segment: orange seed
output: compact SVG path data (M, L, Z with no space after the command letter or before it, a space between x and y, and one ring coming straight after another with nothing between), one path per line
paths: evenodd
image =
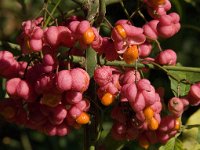
M138 52L137 46L136 45L132 45L134 46L131 46L128 48L127 49L124 53L123 56L124 61L128 64L134 63L138 58L139 53Z
M115 98L115 96L110 93L105 93L102 98L101 101L101 102L104 106L108 106L112 104Z
M159 125L157 120L153 117L154 118L151 118L148 122L148 126L150 130L157 130Z
M91 27L88 29L87 30L83 35L82 37L83 43L88 44L90 44L94 41L95 37L94 31L93 31Z
M85 124L89 123L90 119L89 113L88 115L86 112L82 112L80 116L76 119L76 122L79 124Z
M151 107L149 107L145 108L145 110L143 112L146 119L147 120L151 120L153 118L154 114L154 112Z
M122 38L126 38L127 37L125 29L120 25L116 25L118 26L115 26L115 28L119 34Z

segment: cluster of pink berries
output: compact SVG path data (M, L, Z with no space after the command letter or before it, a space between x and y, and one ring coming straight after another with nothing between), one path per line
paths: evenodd
M18 40L22 48L23 53L27 54L33 52L44 51L42 52L54 54L57 52L59 46L64 46L68 48L72 51L77 51L74 53L82 55L84 54L83 50L90 46L97 52L102 55L108 60L111 61L119 59L122 57L126 63L130 64L136 61L139 57L143 58L149 56L151 52L152 48L152 42L158 39L158 37L165 38L169 38L176 34L180 29L180 18L178 14L174 13L167 14L167 12L171 7L169 0L160 0L158 3L154 0L147 0L143 2L146 4L149 14L154 18L145 24L141 27L137 27L133 25L130 21L126 20L120 20L116 22L113 28L111 33L111 37L102 37L99 33L96 28L92 27L88 21L73 16L63 25L55 26L51 26L44 29L42 27L43 21L42 17L35 20L29 20L22 23L22 32ZM174 65L176 60L176 55L174 51L168 48L167 50L160 53L158 57L157 62L163 65L167 64ZM166 57L167 56L164 62L161 57Z
M72 34L77 35L76 33L72 33L66 26L54 26L44 29L42 29L43 18L39 18L35 20L29 20L22 23L22 32L18 38L22 51L22 57L26 55L31 57L28 61L18 61L11 52L4 50L0 52L0 65L1 63L0 71L1 71L0 75L6 79L6 91L10 98L3 99L0 103L1 112L0 113L4 118L10 122L22 125L45 133L49 135L56 135L63 136L68 134L71 128L78 128L83 124L87 124L90 120L90 115L86 112L89 110L90 104L89 100L83 98L83 94L88 88L90 79L88 73L84 70L80 68L77 68L66 70L66 65L63 69L59 68L62 65L57 58L59 46L65 46L70 48L74 45L76 40L82 41L80 36L75 38ZM83 23L85 22L88 26L89 22L85 21L84 20ZM43 55L42 57L37 53L39 52ZM81 24L77 31L82 26Z
M10 98L6 98L0 102L0 106L1 110L0 114L8 120L8 121L41 131L49 135L56 135L63 136L68 134L71 127L79 128L82 124L86 124L90 121L90 117L87 111L89 110L90 104L89 100L83 98L83 94L88 88L90 79L88 73L84 70L80 68L76 68L68 70L57 70L58 63L56 57L51 54L46 53L41 60L35 59L30 63L33 63L29 66L27 62L23 61L18 62L14 57L9 51L0 51L0 64L2 64L0 68L1 72L1 76L7 79L6 84L6 91Z
M120 72L115 68L108 66L103 66L96 69L94 73L94 79L95 81L99 86L97 93L100 100L101 99L102 104L106 106L112 104L115 98L118 94L120 89L121 89L121 85L119 83Z
M112 118L115 120L112 129L112 134L115 139L120 140L136 140L139 136L143 132L148 130L153 131L157 130L161 121L160 113L162 109L162 105L160 97L153 87L147 79L141 79L139 72L135 70L131 69L126 70L124 73L122 71L118 71L114 68L107 66L103 66L95 70L94 78L96 82L99 85L98 94L100 90L99 98L103 105L109 105L113 103L117 96L119 97L119 101L112 111ZM103 80L106 81L105 84L101 84Z
M179 130L181 126L181 120L180 118L189 105L199 105L200 101L199 95L200 87L198 82L192 85L189 92L187 96L179 98L180 97L172 97L169 101L163 99L164 93L163 88L154 89L153 85L151 85L150 81L146 79L142 79L139 72L133 69L119 70L115 68L108 66L97 67L94 74L94 78L99 87L97 91L99 99L104 106L114 105L114 108L112 110L111 116L114 121L112 128L112 135L114 139L119 140L138 140L141 146L145 148L148 148L150 144L161 143L165 143L172 137L174 137ZM168 115L161 116L161 111L168 111ZM168 103L168 109L163 108L164 103Z
M186 95L186 99L188 99L191 105L196 106L200 104L200 92L199 94L200 90L200 82L193 84L190 88L190 90L187 96Z

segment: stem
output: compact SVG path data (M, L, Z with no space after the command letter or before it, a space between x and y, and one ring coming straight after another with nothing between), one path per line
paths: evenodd
M130 16L130 18L132 18L137 14L140 9L141 8L137 8Z
M106 7L105 0L99 0L99 9L98 16L96 20L96 24L98 28L103 21L105 17L106 11Z
M181 80L175 76L170 73L169 72L167 69L152 61L147 61L150 63L159 68L159 69L164 71L165 73L166 71L166 74L174 79L179 82L181 82Z
M47 11L49 0L44 0L44 3L42 11L44 11L44 15L43 19L44 17L44 22L46 22L47 14L47 12L43 10L45 10L46 9Z
M161 53L162 49L162 48L158 40L153 40L155 41L157 45L159 50L160 50Z
M105 0L106 5L115 4L113 3L118 3L122 0ZM74 2L79 5L82 5L83 1L81 0L71 0Z
M177 66L162 66L158 65L161 67L165 69L165 71L171 70L178 71L182 71L193 72L200 73L200 68L195 67L191 67ZM106 61L106 63L104 59L101 59L99 60L102 65L118 66L131 67L135 67L135 64L126 64L125 62L121 61ZM138 61L137 65L138 69L148 67L150 69L156 69L157 65L156 67L152 64L147 64L139 63ZM84 61L84 57L74 56L72 56L72 61L75 63L79 63ZM146 59L145 61L147 61Z
M131 18L127 10L124 5L123 0L120 0L120 3L122 7L124 12L126 15L126 16L131 23Z
M54 13L59 4L60 4L61 0L58 0L56 4L52 10L46 21L44 25L44 28L46 28L50 21L52 17L50 16L53 16Z
M200 32L200 28L197 26L192 25L188 24L184 24L186 25L182 25L182 28L187 28L195 30L199 32Z
M147 39L155 42L160 52L163 51L159 41L156 39L156 40L149 37L146 37Z
M72 9L66 12L66 13L63 15L67 17L76 12L81 10L81 7L77 7L77 8Z
M194 72L200 73L200 68L192 67L176 66L162 66L168 70L181 71Z
M118 3L123 0L104 0L106 1L106 5L115 4L113 3Z
M200 127L200 124L193 124L191 125L186 125L182 126L182 130L187 129L195 128L196 127Z
M104 18L105 21L112 30L113 26L112 25L106 17L104 17Z
M145 22L148 22L145 17L139 9L138 13Z
M61 16L63 17L64 14L60 6L57 7L57 8ZM57 4L53 2L51 3L55 6Z
M8 47L12 49L20 50L20 46L17 44L9 42L0 41L0 46L4 47Z
M137 13L138 15L138 12L141 8L143 4L143 2L141 6L140 4L140 0L137 0L137 9L131 14L130 18L133 18Z
M48 14L51 19L55 20L56 19L52 16L54 15L51 15L51 14L46 7L45 9L44 7L44 11Z

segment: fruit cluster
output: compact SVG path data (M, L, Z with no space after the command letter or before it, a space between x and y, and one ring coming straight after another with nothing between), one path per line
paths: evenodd
M6 79L6 91L9 97L0 101L0 114L8 121L28 127L45 133L49 135L58 135L63 136L68 134L71 128L78 128L82 125L90 122L90 116L88 112L90 107L90 103L89 99L84 98L84 92L89 88L90 78L87 72L77 64L70 61L70 55L76 55L85 57L85 51L90 47L108 61L121 60L128 64L133 64L143 58L148 61L141 61L141 63L147 63L152 62L161 65L176 65L177 57L175 52L170 49L163 50L159 47L160 51L155 58L147 58L150 54L152 50L152 45L155 41L158 45L158 38L169 38L176 34L180 29L180 19L178 14L174 13L167 14L171 7L170 0L143 0L151 19L141 27L137 27L127 20L118 20L112 29L110 37L102 37L97 29L91 25L89 21L78 18L73 16L61 25L44 27L44 21L42 17L34 20L29 20L22 23L22 31L18 39L22 52L21 57L15 57L11 52L4 50L0 52L0 76ZM119 140L138 140L142 147L148 148L150 144L166 142L177 133L181 125L180 117L188 105L200 105L200 83L196 83L192 85L187 96L180 98L176 96L165 102L162 90L155 89L148 79L142 78L138 70L132 68L120 69L116 67L106 66L101 65L94 70L94 79L98 87L97 94L99 99L104 106L114 105L111 116L114 121L111 132L114 139ZM169 115L163 115L161 111L166 111L163 106L167 103L168 107ZM60 49L65 48L64 52Z
M187 96L181 97L172 97L171 99L167 100L163 98L164 94L163 88L161 87L155 90L153 86L148 79L141 78L140 73L136 70L128 68L124 70L120 70L114 67L108 66L101 66L96 69L94 74L94 78L98 86L97 95L103 106L107 106L114 105L111 113L111 117L114 121L111 132L114 139L117 140L137 140L143 148L148 148L150 144L161 143L165 143L179 131L181 126L181 117L183 113L189 105L199 105L200 101L198 92L200 91L199 82L192 85L189 92ZM167 115L164 113L168 112Z
M149 56L151 52L152 48L152 42L156 41L159 37L164 38L169 38L176 34L180 29L180 18L178 14L173 12L169 14L166 13L171 7L171 3L167 0L163 0L158 2L150 0L143 1L146 5L148 10L152 10L154 13L153 15L148 11L150 16L152 16L153 19L145 23L142 27L138 27L134 26L132 22L123 19L117 21L111 31L111 37L102 37L96 28L91 26L90 22L73 16L61 25L42 28L43 18L41 17L35 20L29 20L22 23L22 32L19 37L18 40L24 54L28 54L34 52L38 52L43 51L43 53L49 53L55 55L58 51L58 47L62 46L70 48L71 54L75 53L80 55L84 55L84 50L90 46L99 54L105 57L106 60L111 61L123 58L124 61L129 64L134 63L139 57L142 58ZM157 58L157 62L163 65L167 64L171 65L175 65L176 59L176 54L172 49L168 49L165 51L161 52Z
M43 58L41 63L36 63L30 66L28 66L26 62L21 63L16 61L11 53L7 51L1 51L0 56L1 58L0 63L8 65L12 68L14 65L17 70L13 70L8 73L6 72L11 68L2 68L2 75L7 78L6 85L6 91L10 98L4 100L0 102L1 113L8 121L23 125L30 128L38 130L44 132L49 135L58 135L62 136L68 134L71 127L77 127L90 121L90 116L86 113L89 109L90 105L89 101L83 97L83 92L86 91L89 85L90 78L86 71L80 68L76 68L68 70L62 70L55 72L56 65L54 64L54 60L50 54L45 54ZM19 65L23 63L27 65Z
M90 78L86 71L79 67L70 69L64 64L62 60L60 62L58 55L60 54L59 49L60 46L64 46L71 48L75 44L75 40L79 40L81 42L85 35L79 38L73 37L71 30L64 26L52 26L42 30L42 25L43 19L39 18L35 20L29 20L22 23L22 32L18 38L22 51L22 55L19 57L14 57L12 53L6 50L0 51L0 57L1 71L0 75L6 79L6 83L5 87L9 98L6 98L0 102L1 115L9 121L15 123L23 125L27 127L41 131L49 135L58 135L62 136L68 134L71 127L78 128L83 124L87 124L90 120L90 116L87 112L90 106L90 102L83 97L83 93L88 89ZM83 22L90 23L84 20ZM86 42L87 40L87 33L86 35Z

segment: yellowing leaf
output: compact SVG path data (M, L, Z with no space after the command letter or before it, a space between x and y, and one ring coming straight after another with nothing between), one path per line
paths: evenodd
M182 132L182 136L183 148L186 150L198 150L200 149L200 145L198 141L199 133L200 135L199 131L199 127L197 127L199 126L188 129L184 129L183 134ZM200 124L200 109L198 110L192 115L191 115L186 124L187 125L193 125Z

